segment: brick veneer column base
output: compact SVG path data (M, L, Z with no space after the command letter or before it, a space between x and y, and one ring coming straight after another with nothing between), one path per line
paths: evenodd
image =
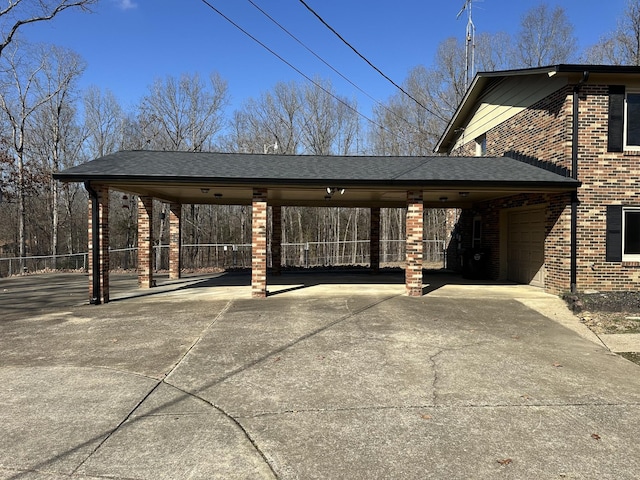
M141 288L151 288L153 284L153 198L140 196L138 200L138 286Z
M405 271L406 287L407 294L410 296L423 296L423 290L422 274L423 266L423 195L421 191L408 191L407 196L406 239L406 267Z
M169 223L170 221L169 258L169 279L181 279L181 238L182 216L182 205L178 203L171 203L170 208Z
M252 213L252 297L257 298L265 298L267 295L267 189L254 188L253 192Z

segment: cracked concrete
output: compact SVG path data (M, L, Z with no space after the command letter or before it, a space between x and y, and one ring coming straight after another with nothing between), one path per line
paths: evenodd
M248 277L241 275L185 279L136 295L124 278L114 280L114 302L100 306L81 305L77 300L88 279L69 275L1 280L0 306L0 479L113 478L117 479L398 478L636 478L640 468L635 441L640 414L640 367L614 354L590 336L559 300L532 287L494 284L472 285L450 276L434 276L424 298L406 298L402 275L334 274L284 275L270 287L274 295L264 300L248 299ZM44 282L46 294L38 298L38 282Z

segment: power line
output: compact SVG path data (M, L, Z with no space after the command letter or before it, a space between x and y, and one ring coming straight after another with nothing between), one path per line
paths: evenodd
M270 15L266 12L252 0L246 0L283 31L315 57L355 88L374 102L379 106L387 111L400 120L404 122L410 127L415 129L419 132L418 128L407 120L379 101L344 75L323 58L295 36Z
M389 82L418 105L429 113L435 116L445 122L449 120L442 117L425 106L402 87L396 83L369 60L347 41L314 10L303 0L299 0L319 21L333 33L358 56Z
M311 78L299 69L289 62L276 52L247 31L214 6L207 0L200 0L212 10L223 18L228 22L281 61L322 91L336 100L347 108L383 130L393 135L397 136L397 133L390 131L384 126L371 119L344 100L338 97L323 86ZM417 146L420 146L411 140L400 137L401 139Z

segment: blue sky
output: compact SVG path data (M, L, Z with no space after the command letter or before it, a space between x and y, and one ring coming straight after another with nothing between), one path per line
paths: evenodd
M92 14L65 12L51 22L25 26L22 35L28 40L52 43L76 50L87 61L87 68L80 86L94 85L112 90L126 109L132 109L156 78L197 72L203 75L216 71L228 82L233 107L272 88L279 81L304 81L300 75L237 29L199 0L101 0ZM402 83L410 69L419 64L431 65L437 45L449 36L464 37L467 16L455 19L465 0L397 0L393 2L374 0L306 0L322 17L373 63L397 83ZM314 51L377 100L384 101L395 92L394 87L361 60L304 8L298 0L252 0ZM320 62L272 23L247 0L208 0L211 4L310 77L330 78L337 93L354 99L366 110L370 100ZM593 44L602 35L614 29L627 0L559 0L546 3L563 7L574 25L581 47ZM522 14L541 2L525 0L474 0L473 17L477 32L517 31Z

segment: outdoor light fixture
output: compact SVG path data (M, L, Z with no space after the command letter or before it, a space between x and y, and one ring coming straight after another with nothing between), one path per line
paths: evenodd
M200 189L203 194L205 194L209 192L211 190L208 188L202 188Z
M221 193L214 193L214 197L220 199L218 198L222 198L223 194Z
M469 192L459 192L459 194L461 197L465 198L469 196Z
M446 202L448 201L448 197L444 196L443 196L439 198L439 201L442 202Z
M331 196L336 193L338 193L342 195L345 191L345 189L341 187L328 187L327 186L326 191L329 196Z

